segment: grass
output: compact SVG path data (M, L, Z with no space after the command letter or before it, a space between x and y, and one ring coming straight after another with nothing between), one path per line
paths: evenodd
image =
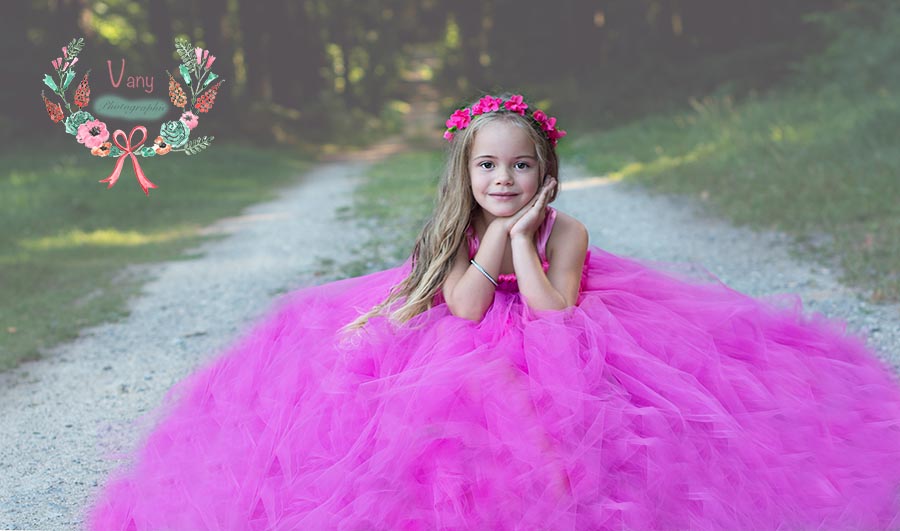
M442 166L443 153L439 151L417 151L395 155L373 165L368 170L363 182L355 189L352 205L338 214L344 222L364 224L361 231L364 235L348 260L339 265L324 261L319 268L332 272L337 267L341 276L346 277L358 276L374 271L400 265L411 253L415 239L432 210L436 187Z
M643 183L657 191L692 195L735 223L784 232L795 236L800 249L841 270L845 282L861 289L874 301L900 301L900 152L896 148L900 139L900 98L883 88L879 93L851 96L834 91L774 93L735 104L728 97L694 102L692 111L651 117L603 132L577 132L562 148L562 159L573 158L594 172Z
M218 219L239 213L244 207L274 197L276 188L296 180L311 164L312 157L275 150L221 144L201 156L139 159L149 179L159 186L146 197L138 186L128 161L117 184L109 190L97 181L109 175L114 161L84 155L69 144L19 148L2 154L3 166L0 179L0 271L0 361L0 369L9 369L24 361L40 358L42 350L78 336L79 329L126 315L126 302L153 275L151 264L188 257L185 251L214 236L202 236L198 229Z

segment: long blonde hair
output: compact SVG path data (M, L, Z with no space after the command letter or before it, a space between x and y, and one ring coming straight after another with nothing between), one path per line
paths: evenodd
M535 145L541 176L552 175L558 179L559 162L555 148L529 112L525 116L503 109L476 116L467 128L457 132L450 144L446 163L440 181L433 213L418 236L411 257L411 271L403 281L393 287L385 300L343 328L344 332L362 328L372 317L385 314L394 324L403 324L432 307L436 296L450 271L459 246L464 244L465 233L478 206L473 197L468 164L475 135L482 127L499 120L520 127L528 133ZM559 186L553 189L550 201L554 200ZM511 94L503 94L497 97L508 100Z

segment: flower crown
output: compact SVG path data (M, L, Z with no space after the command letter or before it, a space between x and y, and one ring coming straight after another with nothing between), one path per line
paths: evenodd
M456 110L446 122L447 129L443 136L446 140L451 141L455 133L468 127L472 120L479 115L504 109L525 116L525 112L528 108L527 104L523 103L523 96L517 94L504 101L500 98L494 97L489 95L482 98L470 108ZM559 139L567 135L566 131L556 128L556 117L548 117L542 110L536 110L530 115L538 124L551 143L555 147Z

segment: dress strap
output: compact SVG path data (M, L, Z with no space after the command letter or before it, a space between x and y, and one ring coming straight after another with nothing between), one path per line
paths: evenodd
M468 247L468 257L470 260L473 259L476 254L478 249L479 243L478 239L471 224L467 226L465 233Z
M545 219L542 225L539 229L537 243L537 250L539 257L544 264L549 262L546 255L546 246L556 218L557 211L554 207L547 206L547 210L545 215Z

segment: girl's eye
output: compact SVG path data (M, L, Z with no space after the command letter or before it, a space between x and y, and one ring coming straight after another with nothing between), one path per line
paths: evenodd
M518 169L526 169L530 166L527 163L523 162L518 162L516 165Z
M490 169L489 167L485 167L486 163L488 165L492 165L494 164L490 161L483 161L483 162L479 164L479 166L486 169Z

